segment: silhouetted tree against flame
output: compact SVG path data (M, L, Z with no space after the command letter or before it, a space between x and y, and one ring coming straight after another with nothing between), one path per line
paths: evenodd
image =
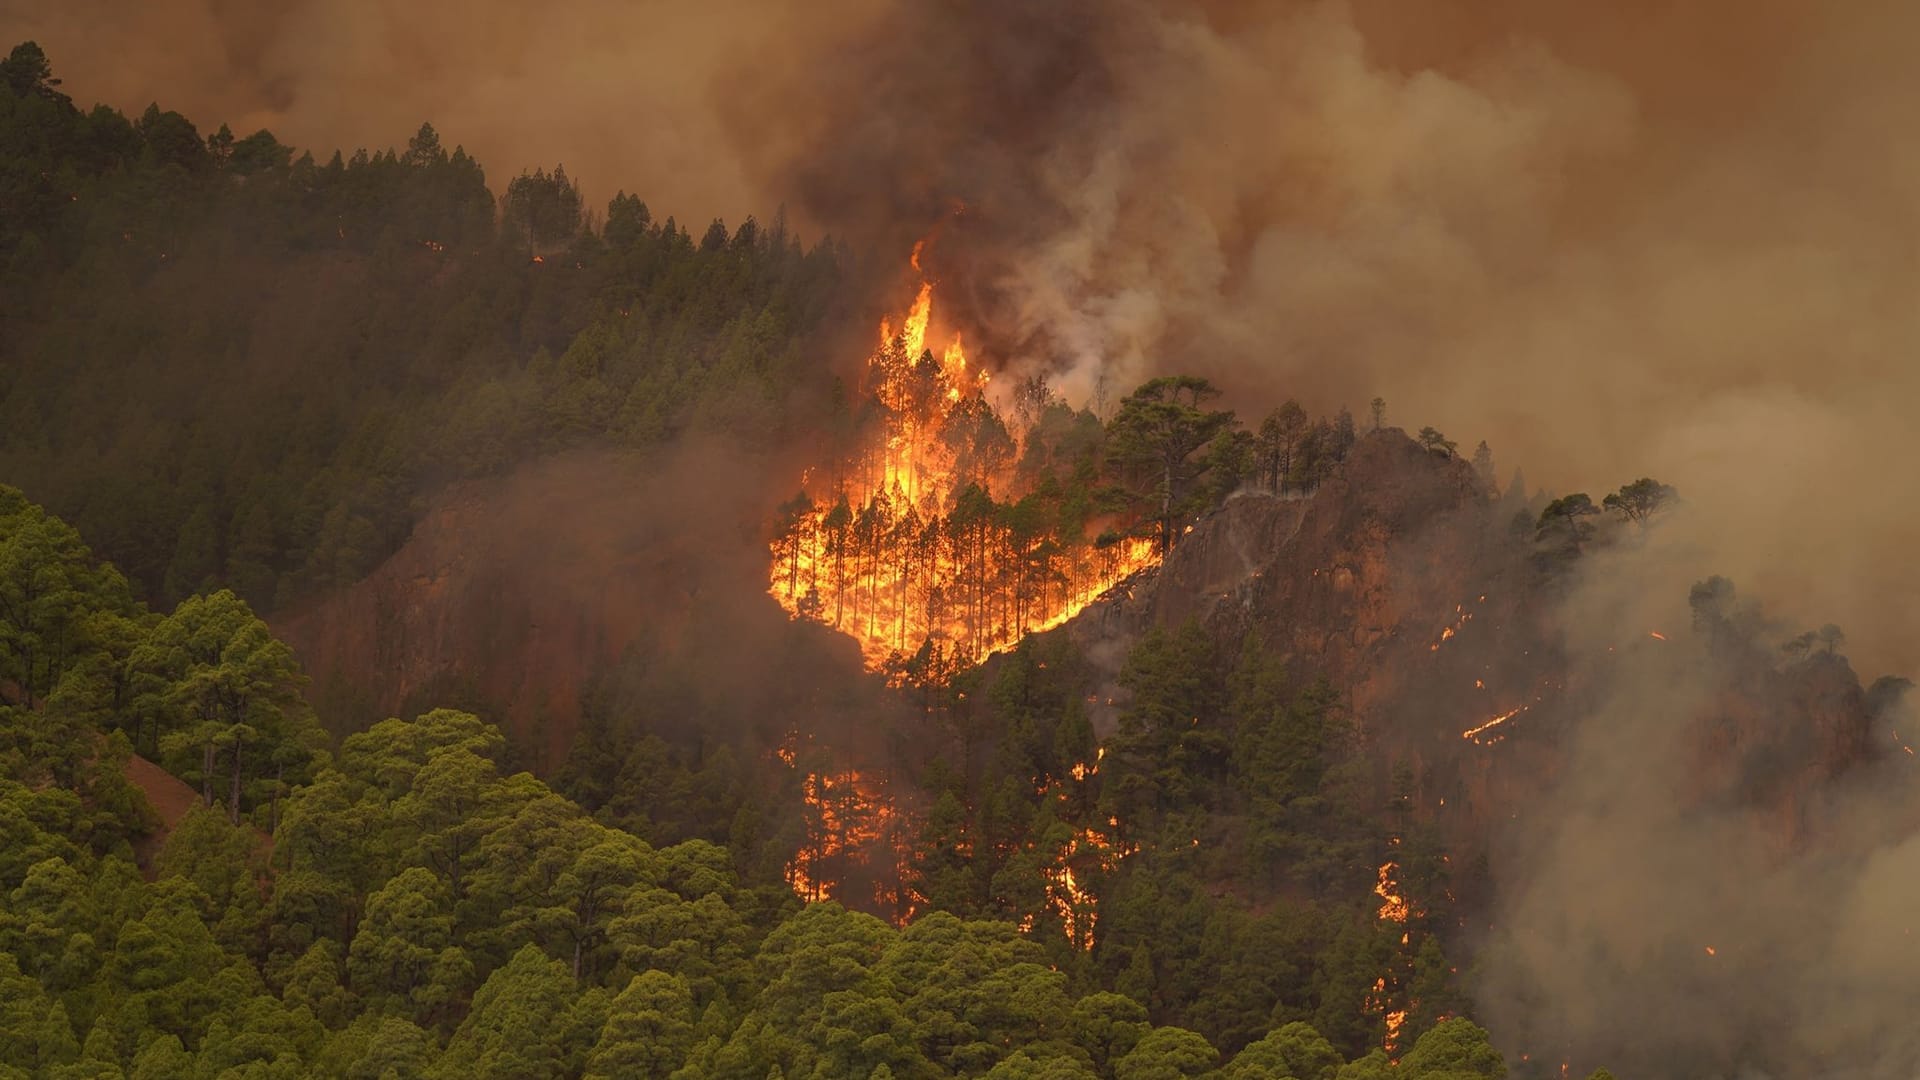
M822 520L827 553L832 560L831 584L834 597L832 623L836 628L842 625L845 615L849 531L853 521L853 513L844 493Z
M1137 495L1157 508L1155 516L1163 553L1174 545L1178 519L1189 509L1196 482L1209 465L1204 459L1196 461L1194 456L1235 420L1231 412L1206 410L1201 405L1219 394L1207 380L1193 376L1171 376L1152 379L1125 398L1109 429L1111 455L1135 474Z

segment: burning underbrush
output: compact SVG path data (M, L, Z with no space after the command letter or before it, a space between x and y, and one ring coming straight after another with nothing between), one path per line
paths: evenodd
M802 841L786 865L786 880L798 896L809 902L835 900L852 907L879 912L902 926L926 908L927 900L918 887L914 856L928 822L913 798L883 771L822 764L808 740L793 732L774 754L782 764L801 773ZM1035 838L1027 847L1038 856L1046 916L1074 947L1092 950L1098 921L1098 900L1090 880L1113 872L1134 847L1116 838L1119 821L1112 818L1105 829L1085 827L1062 834ZM1036 790L1040 798L1068 802L1071 790L1089 786L1100 767L1098 754L1093 761L1074 765L1067 779L1043 778ZM1022 932L1036 933L1036 917L1030 912L1021 921Z

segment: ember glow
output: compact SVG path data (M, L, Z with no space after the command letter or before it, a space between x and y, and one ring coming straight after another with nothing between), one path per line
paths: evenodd
M784 870L787 882L801 899L812 902L830 899L854 902L843 890L848 880L872 880L872 903L902 921L912 916L913 901L900 886L910 851L908 836L914 825L903 815L885 779L854 769L829 772L807 771L802 782L804 832L802 841ZM774 754L786 767L799 769L799 736L793 734Z
M1126 577L1158 561L1152 538L1105 533L1097 543L1087 539L1091 524L1060 490L1015 491L1014 472L1023 432L1014 432L984 396L989 377L970 362L958 331L935 353L934 284L923 278L906 315L880 321L878 346L869 358L843 459L803 475L800 495L783 507L771 546L770 592L793 617L814 619L856 639L870 668L898 673L918 655L921 680L938 681L941 671L980 660L1026 635L1059 625ZM918 271L922 250L917 246L912 261Z
M1097 898L1088 890L1082 877L1076 876L1076 866L1084 874L1090 871L1111 872L1131 850L1116 844L1093 828L1083 830L1060 849L1051 865L1044 871L1048 904L1060 916L1068 941L1083 949L1091 950L1094 944L1097 919Z
M1465 629L1466 624L1472 620L1473 613L1465 610L1464 604L1456 605L1455 613L1456 618L1450 625L1443 627L1437 639L1429 645L1430 651L1437 652L1443 645ZM1484 601L1484 595L1480 599Z
M1486 733L1508 722L1528 710L1530 706L1524 704L1513 709L1494 716L1480 724L1462 732L1462 738L1476 743L1487 744L1499 739L1504 736L1499 734L1484 738Z
M1378 916L1380 920L1405 925L1409 916L1409 905L1404 896L1399 893L1396 880L1397 864L1390 860L1379 867L1377 873L1377 882L1374 891L1381 901ZM1402 944L1406 944L1406 937L1403 933Z

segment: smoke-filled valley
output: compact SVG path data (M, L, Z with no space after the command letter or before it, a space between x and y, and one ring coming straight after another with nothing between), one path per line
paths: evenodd
M1294 1077L1911 1077L1920 1059L1902 1009L1920 966L1905 896L1919 878L1912 544L1920 527L1899 461L1914 338L1903 116L1920 91L1893 51L1914 20L1897 5L1696 7L1171 1L901 6L841 0L800 17L737 4L646 15L563 1L541 17L305 1L268 16L168 0L92 34L91 6L0 13L18 47L0 66L0 925L0 1074L42 1076Z

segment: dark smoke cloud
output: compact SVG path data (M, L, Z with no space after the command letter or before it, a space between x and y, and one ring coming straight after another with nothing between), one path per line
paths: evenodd
M1493 444L1500 460L1560 490L1605 489L1647 473L1679 486L1713 524L1720 567L1804 623L1843 622L1868 670L1909 670L1920 635L1920 573L1905 556L1920 536L1906 456L1909 402L1920 389L1920 267L1914 252L1920 149L1910 135L1920 79L1899 46L1920 31L1920 10L1902 4L1245 3L1126 0L1115 3L909 5L881 14L819 66L789 65L726 96L726 113L760 185L794 199L807 220L897 251L961 202L930 257L963 326L985 335L994 362L1052 371L1076 403L1173 369L1211 374L1251 410L1290 394L1326 409L1386 396L1391 419ZM815 87L798 121L780 102Z

